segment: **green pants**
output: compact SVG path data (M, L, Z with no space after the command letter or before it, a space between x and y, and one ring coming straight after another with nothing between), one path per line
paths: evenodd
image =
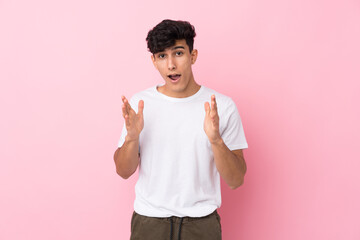
M221 219L216 209L213 213L203 217L184 217L182 218L174 216L165 218L149 217L138 214L134 210L131 221L131 235L130 240L201 240L221 240Z

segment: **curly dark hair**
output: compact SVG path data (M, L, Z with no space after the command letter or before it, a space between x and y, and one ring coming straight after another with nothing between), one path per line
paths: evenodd
M163 51L167 48L175 45L175 41L178 40L185 39L191 53L193 49L194 39L196 35L194 26L189 23L190 22L180 20L176 21L168 19L165 19L148 32L148 34L146 38L148 50L153 54Z

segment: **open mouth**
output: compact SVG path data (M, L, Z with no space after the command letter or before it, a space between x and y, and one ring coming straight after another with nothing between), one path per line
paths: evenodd
M172 74L170 75L167 76L171 79L172 82L177 82L180 78L181 74Z

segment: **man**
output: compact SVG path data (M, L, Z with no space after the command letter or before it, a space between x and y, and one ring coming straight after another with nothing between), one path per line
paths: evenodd
M177 239L196 240L215 240L221 239L221 228L220 217L217 211L221 204L220 175L231 188L235 189L243 183L246 170L242 149L248 148L240 117L235 104L231 98L197 83L193 77L192 66L197 59L198 51L193 46L195 29L189 22L183 21L164 20L148 32L146 40L153 64L165 81L163 85L156 85L132 96L130 101L122 95L122 112L125 120L123 129L114 158L117 173L126 180L136 171L139 164L139 177L135 187L136 198L134 204L134 210L131 221L131 240L145 240L172 239L173 234Z

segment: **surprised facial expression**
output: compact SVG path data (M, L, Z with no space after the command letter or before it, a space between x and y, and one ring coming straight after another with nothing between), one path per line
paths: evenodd
M165 80L165 84L168 89L172 89L172 91L179 92L185 91L186 89L194 80L191 66L195 63L197 55L197 50L193 49L192 53L189 52L189 48L184 38L181 40L176 40L175 45L155 54L151 56L153 63L155 67L159 72L164 80Z

